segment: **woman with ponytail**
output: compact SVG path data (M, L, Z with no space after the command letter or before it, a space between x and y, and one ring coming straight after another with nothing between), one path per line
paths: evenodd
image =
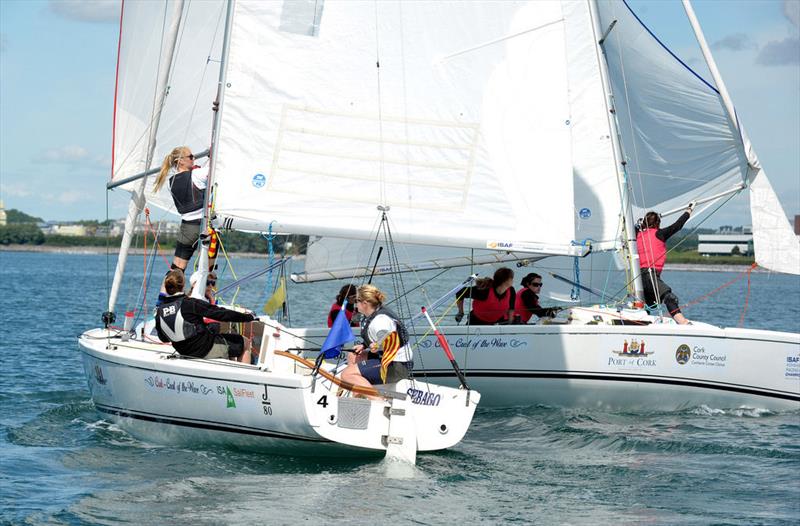
M208 176L208 168L194 165L195 158L190 149L184 145L175 148L165 157L158 175L154 184L153 192L156 193L167 183L169 187L173 202L182 219L171 268L185 271L192 256L197 247L201 231L201 222ZM213 257L210 253L209 267L213 269Z

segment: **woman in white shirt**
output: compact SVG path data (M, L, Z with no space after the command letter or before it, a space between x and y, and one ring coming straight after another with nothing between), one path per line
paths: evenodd
M386 295L373 285L364 285L358 288L356 304L358 311L364 316L361 326L361 336L364 343L355 345L352 353L348 355L348 365L342 373L342 379L353 384L364 387L380 384L396 382L409 377L413 366L411 349L408 334L403 324L391 310L383 306Z

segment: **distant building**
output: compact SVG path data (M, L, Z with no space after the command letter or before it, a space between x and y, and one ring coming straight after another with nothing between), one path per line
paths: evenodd
M716 255L733 255L731 254L749 255L753 254L753 237L751 227L739 227L735 228L728 226L720 228L716 234L698 234L698 253L709 256Z
M76 224L67 224L63 225L52 225L50 232L57 235L78 237L79 236L87 236L87 229L85 226Z
M0 200L0 226L5 226L7 223L7 215L4 208L4 204L2 200Z

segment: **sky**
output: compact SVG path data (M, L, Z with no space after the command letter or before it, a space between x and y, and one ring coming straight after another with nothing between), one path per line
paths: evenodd
M124 191L110 192L107 206L105 184L109 180L114 83L120 0L0 0L0 196L7 209L14 208L43 219L65 221L124 217L128 199ZM694 0L693 5L740 118L789 218L800 213L800 0ZM693 67L704 65L678 0L629 0L644 22L674 51ZM706 226L749 224L746 193L721 209Z

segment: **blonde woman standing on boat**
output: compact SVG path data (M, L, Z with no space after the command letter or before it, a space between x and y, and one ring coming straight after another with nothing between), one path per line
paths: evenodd
M208 176L208 166L201 167L194 164L195 158L190 148L182 145L173 149L164 159L161 169L155 182L153 192L157 193L167 181L174 204L182 219L171 268L185 271L192 256L197 247L201 229L201 222ZM209 252L209 268L213 270L215 253Z
M342 373L342 379L353 384L364 387L381 384L396 382L409 377L409 373L413 366L411 349L407 331L397 315L382 305L386 298L385 294L373 285L363 285L357 289L356 307L364 317L361 326L361 337L364 343L355 345L353 352L348 355L348 364Z

